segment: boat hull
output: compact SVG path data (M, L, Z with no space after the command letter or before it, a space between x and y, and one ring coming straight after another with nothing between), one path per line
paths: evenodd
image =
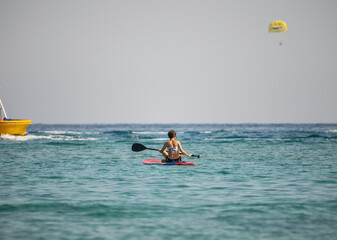
M0 121L0 134L20 135L26 135L26 130L28 126L29 125L31 124L31 120L21 119L13 119L15 120L10 120Z

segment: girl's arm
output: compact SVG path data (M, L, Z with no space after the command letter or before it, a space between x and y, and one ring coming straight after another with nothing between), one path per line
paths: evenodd
M163 153L167 147L166 148L167 142L163 145L162 149L159 149L160 152Z
M179 141L178 146L179 148L182 153L187 156L189 157L193 154L187 154L183 149L180 142Z

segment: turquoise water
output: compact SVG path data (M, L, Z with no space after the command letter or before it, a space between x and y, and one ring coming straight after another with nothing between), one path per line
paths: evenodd
M1 136L0 144L0 239L337 239L337 124L311 124L259 125L253 124L231 125L185 125L181 124L165 125L35 125L29 127L27 136L21 137ZM197 166L149 166L141 164L144 159L161 157L158 152L148 150L136 153L131 151L131 145L136 141L148 147L160 148L167 138L166 132L175 129L184 149L190 153L202 155L200 159L195 158L183 159L195 162Z

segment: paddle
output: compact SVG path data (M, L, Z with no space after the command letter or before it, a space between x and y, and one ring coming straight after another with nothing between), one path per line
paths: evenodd
M134 143L132 146L132 151L137 152L139 152L145 150L152 150L159 151L158 149L148 148L143 145L138 143Z
M147 147L139 143L134 143L132 146L132 151L137 152L139 152L145 150L149 150L160 151L157 149L151 148L147 148ZM193 154L190 156L200 158L200 155L193 155Z

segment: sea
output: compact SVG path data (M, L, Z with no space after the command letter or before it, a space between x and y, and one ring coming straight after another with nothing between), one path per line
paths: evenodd
M337 124L93 124L87 125L33 124L28 127L27 136L15 136L3 135L0 139L0 239L135 239L157 240L164 239L287 239L337 239ZM200 159L184 156L183 161L194 162L196 166L160 165L143 165L144 160L153 158L162 159L159 151L149 150L134 153L131 149L133 143L140 143L149 148L160 149L168 139L167 133L171 128L175 130L184 150L188 153L200 155Z

